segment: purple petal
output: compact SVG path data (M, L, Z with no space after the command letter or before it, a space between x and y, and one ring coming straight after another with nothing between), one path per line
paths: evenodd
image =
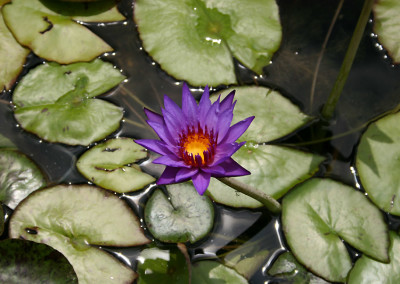
M181 182L189 179L199 171L199 169L197 168L180 168L176 175L175 182Z
M210 173L212 177L213 176L217 175L220 176L225 176L225 172L226 172L223 166L219 165L217 165L210 167L206 167L202 168L202 172L203 171L207 173Z
M232 107L234 105L232 105L235 93L235 90L234 90L231 92L221 101L220 106L220 111L223 112Z
M174 183L175 181L175 177L179 169L180 168L166 167L164 171L156 183L159 185L163 184L167 184Z
M224 168L225 172L224 174L220 174L216 173L212 174L212 176L217 177L221 177L228 176L226 177L233 176L240 176L252 174L250 172L241 166L231 158L230 158L218 165Z
M211 175L208 173L203 172L201 171L197 171L199 172L192 177L192 178L194 186L199 194L201 195L205 194L204 193L207 189L210 181Z
M233 125L228 131L226 135L221 143L230 143L236 141L247 129L255 117L253 116L248 118L247 118Z
M172 167L177 167L181 168L182 167L189 168L190 166L184 163L184 161L174 155L165 155L167 156L162 156L154 160L153 163L157 164L161 164Z
M220 115L217 124L216 131L218 131L218 138L217 143L220 143L223 139L229 130L233 118L233 114L232 111L228 110L227 110Z
M209 89L207 85L205 88L202 96L199 103L199 113L198 120L200 121L204 121L209 110L211 106L211 102L209 98Z
M136 143L152 151L162 155L168 155L172 154L170 150L166 147L165 143L159 140L145 139L141 139L139 140L135 140Z
M148 121L156 122L161 124L164 123L163 117L159 114L152 111L148 109L144 108L144 111L148 119Z
M170 134L165 124L164 123L162 124L152 121L147 121L147 122L153 129L159 137L162 140L167 143L171 145L175 145L176 144L175 140Z
M208 131L214 130L214 134L215 132L218 120L218 117L217 112L218 106L217 104L213 104L209 109L204 120L200 120L200 123L203 129L207 126Z
M182 93L182 111L184 115L188 121L190 125L196 125L197 123L198 108L196 102L189 89L186 83L183 84Z
M176 139L178 138L180 133L181 133L184 128L182 124L185 120L184 121L183 117L178 117L179 119L175 116L166 110L162 110L166 127L167 127L168 131L171 135L172 137L176 137Z
M217 146L216 151L214 158L214 161L208 166L212 166L217 165L221 163L232 156L241 146L245 144L245 142L240 142L242 143L231 143L221 144Z

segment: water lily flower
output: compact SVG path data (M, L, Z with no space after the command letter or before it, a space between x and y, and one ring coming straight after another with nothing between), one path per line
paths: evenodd
M237 143L236 141L247 129L255 116L243 120L231 126L233 111L236 101L234 103L234 90L220 102L220 98L212 104L209 98L209 89L206 87L198 105L187 85L183 83L182 96L182 109L167 96L164 96L164 108L161 115L145 109L146 114L148 118L147 122L154 130L161 140L154 140L148 139L136 140L137 143L161 155L152 162L167 166L156 184L166 184L182 182L191 179L200 196L207 190L211 177L222 177L247 175L251 173L239 165L231 157L245 142Z

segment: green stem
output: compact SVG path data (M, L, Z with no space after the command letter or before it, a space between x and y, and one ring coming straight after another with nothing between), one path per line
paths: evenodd
M220 181L238 191L255 199L259 201L270 211L275 214L277 214L281 212L281 207L280 203L270 196L260 191L256 188L250 185L242 183L236 179L232 178L228 178L224 177L225 178L218 178Z
M345 57L340 70L334 86L331 92L327 101L322 110L322 117L328 120L333 116L334 110L341 95L342 91L347 79L361 40L372 9L373 4L375 0L365 0L362 10L355 29L345 55Z

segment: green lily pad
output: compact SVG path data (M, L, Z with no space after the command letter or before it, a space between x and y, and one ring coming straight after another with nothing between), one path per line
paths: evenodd
M269 88L252 86L246 86L242 87L234 87L221 92L221 100L227 96L231 91L236 90L235 95L236 102L232 124L236 123L250 116L255 116L253 121L245 133L238 139L241 141L260 143L268 142L282 137L290 133L303 126L313 118L306 115L300 111L299 107L295 105L279 93ZM216 100L220 93L211 96L211 100Z
M13 97L13 102L15 106L15 117L24 129L34 133L43 139L52 142L59 142L74 145L86 145L103 138L118 129L123 114L122 109L106 101L92 98L107 91L121 82L125 77L109 63L97 59L89 63L77 63L69 65L60 65L56 63L49 63L41 65L30 71L21 81L16 88Z
M381 209L394 215L400 215L400 177L397 173L396 169L400 168L400 112L386 116L370 125L362 136L357 150L356 165L361 182L370 199Z
M46 245L19 239L7 239L0 242L0 282L10 284L28 283L35 284L43 283L66 284L78 283L77 277L71 265L65 257L61 253Z
M246 143L243 147L236 152L232 157L236 161L242 166L251 172L251 175L234 178L246 184L250 184L253 186L277 199L281 197L293 187L303 181L311 177L318 169L319 164L325 159L318 155L304 152L290 148L272 145L254 145L250 143ZM212 179L206 193L215 201L233 207L240 207L255 208L263 206L260 202L229 187L216 179Z
M21 46L15 39L5 24L2 13L0 11L0 39L1 37L0 46L0 91L3 89L9 90L14 83L17 77L22 70L27 56L30 50ZM0 10L2 4L0 2Z
M259 0L244 1L236 0L232 1L190 0L161 0L155 1L137 0L134 7L134 17L137 24L144 49L160 64L163 69L176 78L184 80L193 85L207 85L232 84L236 83L233 61L232 57L236 58L243 64L261 75L263 66L268 65L273 54L279 47L281 40L281 28L278 7L274 0L263 1Z
M381 283L400 283L400 239L399 235L393 232L390 232L391 246L389 251L390 263L386 264L381 262L376 261L365 255L358 259L355 264L349 275L348 282L350 284L358 284Z
M380 0L376 1L373 7L374 17L374 32L378 35L378 39L383 45L385 47L395 63L400 63L400 31L400 19L398 16L400 12L400 2L396 0Z
M167 278L169 283L180 284L189 283L189 270L184 255L177 249L164 250L157 248L150 248L142 251L138 259L138 266L137 270L139 275L138 284L144 284L165 283Z
M82 61L88 61L92 60L103 53L112 51L113 49L99 37L84 26L76 22L84 20L92 21L103 20L101 21L120 19L115 16L115 8L109 7L110 11L106 10L105 14L100 12L104 9L105 5L110 5L109 1L88 4L80 3L64 3L51 1L29 0L13 0L11 3L3 7L3 12L4 20L18 42L23 45L28 47L37 55L49 61L55 61L64 64ZM101 16L92 16L97 12ZM107 16L107 13L112 15Z
M191 241L193 243L201 239L209 233L212 228L214 221L214 211L212 202L205 196L200 196L190 183L182 183L167 186L168 197L160 190L156 190L147 202L145 209L145 220L148 228L155 238L164 242L170 242L174 243Z
M147 158L147 151L141 146L135 143L133 139L125 138L114 138L95 146L83 154L78 160L76 164L79 171L90 181L104 188L123 193L137 190L142 188L150 183L155 181L155 178L141 171L140 166L134 163Z
M316 276L311 273L303 266L297 261L291 252L285 252L280 255L269 269L268 274L279 278L287 282L295 284L310 284L308 283L317 284L327 284L330 283Z
M346 185L327 179L312 179L300 185L283 199L282 208L282 220L283 230L288 244L297 260L317 275L329 281L336 282L344 282L352 264L349 254L342 240L346 241L350 245L375 259L385 262L389 261L388 253L389 239L388 229L382 213L360 192Z
M13 209L25 198L34 191L45 186L46 185L46 181L41 171L33 161L23 154L15 150L9 149L0 149L0 201L12 209Z
M0 134L0 148L10 148L15 149L16 147L15 145L11 140L4 136Z
M73 186L59 185L37 191L24 200L15 210L10 221L9 232L10 238L21 238L49 245L63 253L73 266L78 277L79 283L101 283L106 279L112 279L117 283L130 283L137 277L133 271L108 253L91 245L112 246L133 246L140 245L150 242L144 235L138 219L128 205L115 195L103 189L87 185L79 185Z
M246 279L234 270L215 261L200 261L193 264L192 269L192 284L229 284L233 283L238 284L246 284L248 283Z

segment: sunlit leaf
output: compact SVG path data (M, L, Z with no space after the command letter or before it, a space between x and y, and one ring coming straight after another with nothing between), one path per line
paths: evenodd
M190 183L182 183L167 186L168 198L160 189L156 190L147 202L145 209L145 221L150 232L158 239L164 242L184 242L189 241L193 243L199 240L209 233L214 223L214 211L212 202L205 196L200 196Z
M51 1L29 0L13 0L11 4L4 6L3 11L4 19L7 25L19 43L30 48L37 55L50 61L54 61L65 64L82 61L89 61L106 52L114 50L99 37L84 26L74 20L102 20L107 21L108 19L113 20L122 18L115 16L116 10L107 11L112 8L109 1L88 4L80 3L66 3ZM105 16L102 12L100 16L91 16L104 10L106 8Z
M46 185L46 181L41 171L34 162L24 155L16 150L8 149L0 149L0 201L13 209L25 198L32 192Z
M13 95L13 102L15 106L15 116L17 120L25 130L29 131L50 142L59 142L74 145L87 145L105 137L114 131L119 127L122 116L122 109L109 102L92 98L101 94L120 83L125 77L109 63L97 59L89 63L77 63L69 65L60 65L56 63L46 63L31 70L19 83Z
M248 143L233 155L233 159L252 173L249 175L235 178L242 182L256 187L260 190L278 199L297 184L311 177L318 169L320 163L325 159L321 156L285 147L270 145L261 145ZM213 199L219 203L235 207L244 207L253 208L263 206L260 202L229 187L215 179L211 179L210 185L207 192Z
M0 39L1 37L0 46L0 91L4 88L8 90L11 88L20 72L22 71L23 65L29 52L29 50L21 46L15 39L7 27L4 22L2 13L0 12ZM2 3L0 1L0 11Z
M76 164L79 171L90 181L104 188L112 190L121 193L128 192L140 189L156 180L151 176L142 172L137 162L146 158L147 154L146 150L141 146L135 143L133 139L125 138L114 138L95 146L84 153L78 160Z
M194 85L207 85L232 84L236 82L233 57L236 58L249 68L258 73L262 73L262 67L268 65L273 54L279 47L281 39L281 30L278 7L274 0L225 1L197 0L161 0L155 1L137 0L134 7L134 15L145 50L160 64L163 69L176 78L185 80Z
M54 187L43 189L32 194L16 208L10 220L9 232L10 238L21 238L49 245L63 253L73 266L78 276L79 283L99 283L110 278L119 283L131 283L136 277L134 272L108 253L90 245L113 246L134 246L150 242L144 235L138 219L128 205L115 195L107 191L93 186L83 185L69 186L59 185Z
M397 173L396 169L400 168L400 113L385 116L385 117L371 124L362 136L357 150L356 163L356 167L358 171L361 182L370 199L381 209L394 215L400 215L400 185L400 177Z
M349 275L348 282L350 284L358 284L381 283L400 283L400 239L399 235L393 232L390 232L391 246L389 251L390 263L386 264L381 262L376 261L365 255L358 259L355 264Z
M400 19L398 16L400 12L400 2L396 0L380 0L375 2L375 5L373 6L374 16L374 32L378 35L378 39L383 45L387 50L395 63L400 63L400 31Z
M246 279L234 270L215 261L199 261L194 263L192 267L192 284L229 284L233 283L238 284L246 284L248 283Z
M19 239L8 239L0 241L0 282L10 284L28 283L33 284L45 283L54 284L69 284L78 283L77 277L71 265L65 257L61 253L46 245Z
M388 229L381 211L376 207L360 192L346 185L327 179L312 179L300 185L286 196L284 197L282 205L282 218L283 230L288 244L297 260L317 275L329 281L336 282L344 282L352 264L349 254L342 239L355 248L374 258L385 262L389 261L388 254L389 240Z

